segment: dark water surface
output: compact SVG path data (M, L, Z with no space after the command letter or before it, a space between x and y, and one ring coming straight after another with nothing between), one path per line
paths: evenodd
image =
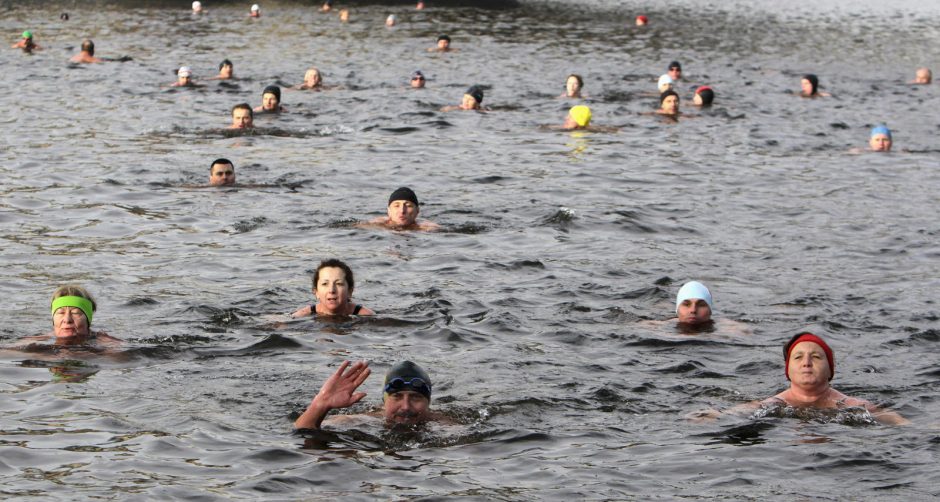
M591 1L565 4L530 3L514 9L358 6L346 26L300 2L263 3L261 20L245 19L249 4L210 5L208 17L192 18L185 3L169 7L1 6L0 30L12 44L23 29L32 29L44 52L0 51L3 84L0 146L0 288L9 318L0 332L4 346L49 329L48 298L59 283L80 282L99 297L95 326L127 342L114 357L81 350L50 362L39 354L6 355L0 362L0 495L44 499L387 499L429 496L489 500L626 499L923 499L939 496L940 392L938 149L940 90L904 84L921 64L939 70L937 6L900 2L890 14L844 2L787 9L756 3L657 2L644 11L654 22L645 32L628 26L639 9L632 3ZM361 412L379 404L381 373L402 357L427 366L435 382L435 405L461 423L404 437L366 428L305 438L291 435L291 422L344 358L373 361ZM827 337L837 354L836 388L896 409L915 423L902 428L834 421L729 416L703 425L682 418L695 410L726 407L778 393L785 385L779 346L797 330L809 328ZM273 321L311 300L309 271L325 257L343 257L357 272L355 298L380 316L337 323L298 319L276 328ZM747 323L754 335L682 335L645 321L669 319L677 287L692 278L712 287L718 317ZM308 66L318 66L335 90L318 93L283 91L287 116L257 118L260 133L238 137L221 131L235 102L260 103L260 90L269 83L297 84ZM688 81L679 86L685 104L695 83L709 83L719 94L715 108L675 123L640 114L655 109L655 81L673 58L682 61ZM422 214L448 230L424 235L357 229L350 222L379 216L392 189L413 186L423 203ZM556 99L569 72L584 74L595 124L620 127L619 133L547 133L539 125L560 124L571 102ZM197 82L212 75L222 58L232 59L239 81L192 90L164 90L179 65L192 65ZM485 85L490 113L439 113L471 84ZM882 121L896 133L894 153L847 155ZM216 156L234 160L241 188L200 189ZM72 67L65 62L87 35L103 57L132 56L131 62ZM816 72L832 98L808 100L791 95L804 72ZM461 51L444 55L424 52L445 31ZM404 87L415 68L429 75L428 89L416 93ZM389 31L381 23L393 11L401 23Z

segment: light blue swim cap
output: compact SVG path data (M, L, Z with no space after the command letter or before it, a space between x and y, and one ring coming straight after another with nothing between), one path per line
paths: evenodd
M870 137L874 137L875 135L882 134L886 135L890 140L892 136L890 129L884 125L880 125L875 127L871 130Z
M712 297L708 289L702 284L696 281L691 281L684 284L680 289L677 295L676 304L676 312L683 300L692 299L701 299L706 301L710 308L713 308L713 304Z

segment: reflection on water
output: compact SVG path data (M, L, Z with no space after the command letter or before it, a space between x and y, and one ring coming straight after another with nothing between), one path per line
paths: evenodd
M265 4L264 17L249 23L244 5L213 1L199 18L178 2L69 4L70 21L58 20L63 7L34 2L7 4L0 25L8 35L31 29L45 50L26 56L19 50L0 51L7 90L0 99L10 113L0 118L0 243L7 321L0 333L3 347L48 329L48 294L60 283L81 282L100 299L95 324L125 341L117 355L25 352L0 356L0 493L64 500L128 494L140 498L475 498L501 499L764 498L933 498L936 467L922 449L937 415L937 267L937 87L905 85L915 67L935 60L936 5L900 0L889 17L862 2L703 5L683 0L633 4L609 0L584 0L493 9L432 3L420 13L409 4L355 3L349 24L300 1ZM353 413L380 405L383 371L406 357L429 369L436 384L433 406L459 423L398 436L376 425L293 438L289 426L340 360L369 360L375 372L361 389L369 394ZM897 409L915 422L908 428L875 427L865 413L818 414L780 409L703 424L681 418L693 410L722 409L777 393L785 386L779 346L800 328L824 333L837 352L840 390ZM287 314L311 300L310 272L329 256L345 259L355 271L354 299L380 313L371 319L287 319ZM227 130L234 103L258 104L265 85L297 83L309 66L318 66L334 90L283 93L290 114L259 118L253 131ZM443 226L433 234L378 231L355 226L385 212L388 193L405 184L419 193L421 216ZM677 286L689 279L703 280L715 294L715 332L677 333L671 320ZM545 132L539 124L556 124L574 102L555 99L571 72L583 75L594 122L619 132ZM690 116L670 123L648 114L658 108L657 80L671 60L681 60L685 76L676 87ZM885 122L895 131L895 153L846 155L850 148L865 146L870 125ZM473 83L485 84L488 113L440 113ZM131 56L133 61L70 68L66 61L89 36L103 57ZM212 159L231 158L242 186L204 189ZM792 96L803 73L816 72L833 98L806 100ZM206 88L169 92L159 87L184 63ZM699 113L686 106L699 83L716 89L715 107ZM445 31L462 50L444 55L425 51ZM235 64L236 82L208 81L225 57ZM406 89L415 68L429 76L425 90ZM730 336L721 321L745 323L753 335ZM630 24L640 10L652 21L643 31ZM400 19L394 30L381 24L390 12Z

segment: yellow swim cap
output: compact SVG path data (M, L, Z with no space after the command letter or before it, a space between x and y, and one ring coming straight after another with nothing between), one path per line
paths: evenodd
M584 105L573 106L569 111L569 114L579 127L587 127L591 121L592 115L590 108Z

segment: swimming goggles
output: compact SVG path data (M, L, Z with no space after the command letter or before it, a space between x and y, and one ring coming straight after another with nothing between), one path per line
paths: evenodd
M423 394L426 395L430 395L431 391L431 385L423 379L416 377L409 380L405 380L400 377L396 377L386 383L384 392L390 394L404 390L408 388Z

